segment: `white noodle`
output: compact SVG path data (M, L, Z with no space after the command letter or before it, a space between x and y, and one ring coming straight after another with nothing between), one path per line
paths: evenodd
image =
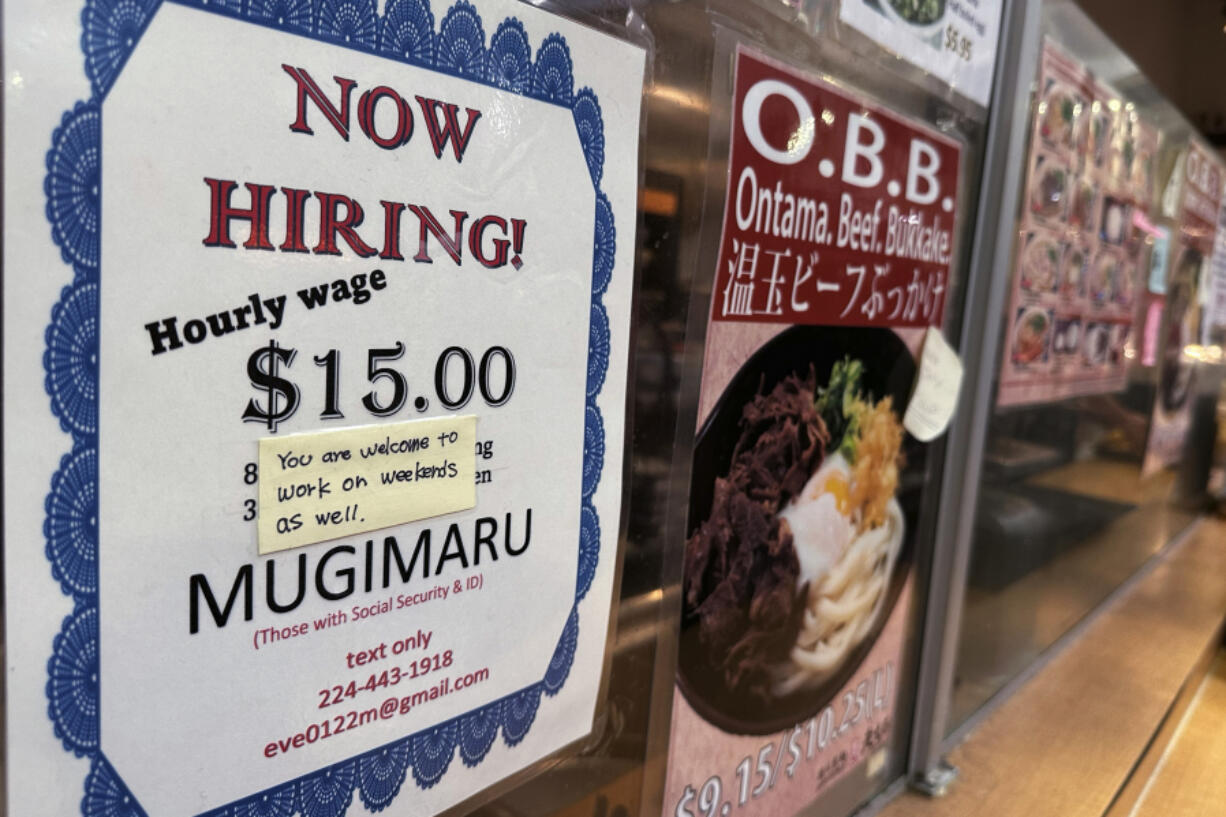
M895 498L890 499L885 523L856 537L825 576L810 584L799 635L786 663L776 669L773 692L780 696L820 684L831 676L871 631L883 609L891 576L902 546L905 525L901 508Z

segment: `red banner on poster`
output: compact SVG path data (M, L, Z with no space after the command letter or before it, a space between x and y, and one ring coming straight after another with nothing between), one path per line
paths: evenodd
M852 95L832 83L796 74L761 57L742 53L737 68L727 198L712 312L712 320L798 324L918 327L941 325L954 250L954 218L960 168L960 146L933 130Z
M1187 243L1196 245L1197 250L1206 256L1210 253L1217 228L1223 181L1223 171L1219 160L1212 156L1199 143L1192 141L1189 145L1184 168L1184 182L1180 205L1179 226L1181 238Z

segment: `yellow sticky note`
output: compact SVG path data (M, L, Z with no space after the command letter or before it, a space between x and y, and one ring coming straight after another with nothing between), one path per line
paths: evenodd
M935 438L945 431L956 408L963 374L963 367L959 356L946 342L939 329L928 327L921 355L918 374L912 395L903 419L903 426L915 437L924 443Z
M266 438L259 440L258 550L261 555L471 508L476 503L475 484L476 415L467 415Z

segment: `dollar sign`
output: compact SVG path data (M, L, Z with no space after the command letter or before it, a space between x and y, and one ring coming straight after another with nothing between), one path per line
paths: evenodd
M689 803L695 799L695 791L692 786L687 785L675 808L675 817L694 817L694 813L689 809Z
M291 381L277 375L279 365L290 366L297 353L297 349L280 347L271 339L269 345L254 351L248 359L247 374L253 387L264 390L267 397L267 409L261 408L254 397L249 401L242 415L243 422L265 423L272 434L276 432L278 424L290 418L296 411L300 398L299 388Z

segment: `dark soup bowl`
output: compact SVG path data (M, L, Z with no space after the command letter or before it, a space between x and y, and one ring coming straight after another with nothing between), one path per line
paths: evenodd
M687 527L687 538L709 517L716 478L728 475L733 451L740 437L743 408L758 394L769 393L775 385L794 373L804 379L812 366L819 389L828 382L835 363L847 357L862 362L861 392L875 401L892 395L894 410L901 422L916 376L916 364L908 348L892 330L877 328L792 326L767 342L736 372L696 436ZM733 692L699 640L697 613L684 610L680 637L677 682L688 702L704 719L727 732L739 734L770 734L795 725L819 712L844 687L860 667L890 617L910 573L924 477L927 446L905 434L903 445L904 463L896 495L906 520L902 548L887 587L885 603L867 636L854 648L835 672L821 684L786 695L761 699Z

